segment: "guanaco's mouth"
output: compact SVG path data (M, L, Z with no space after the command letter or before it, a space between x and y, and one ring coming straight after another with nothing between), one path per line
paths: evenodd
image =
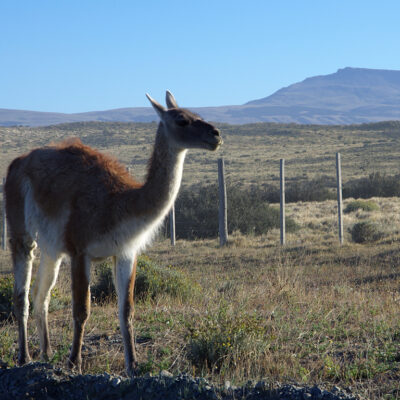
M221 137L214 137L210 140L205 140L204 142L207 146L208 149L212 151L216 151L223 143L223 141Z

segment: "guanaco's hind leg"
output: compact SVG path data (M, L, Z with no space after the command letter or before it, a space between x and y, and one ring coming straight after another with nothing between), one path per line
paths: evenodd
M81 373L81 350L85 325L90 313L90 290L89 286L90 268L91 261L84 255L76 255L71 258L72 295L74 332L72 346L69 358L69 367L72 368L76 367L79 373Z
M42 250L40 264L33 290L34 313L39 334L41 356L44 361L48 361L51 356L51 349L48 328L48 309L51 289L53 288L57 278L62 258L60 257L54 259L48 255L45 251Z
M124 344L125 364L128 375L132 377L135 375L135 370L137 367L137 361L132 323L134 312L134 286L136 274L136 259L127 259L117 258L115 271L116 275L115 280L118 300L120 327Z
M29 313L29 291L31 278L32 264L34 257L33 251L36 247L36 243L27 235L20 237L14 237L10 239L10 244L13 262L14 280L14 293L13 297L14 303L14 313L16 317L18 325L18 341L19 349L18 362L20 366L30 361L27 339L27 325Z

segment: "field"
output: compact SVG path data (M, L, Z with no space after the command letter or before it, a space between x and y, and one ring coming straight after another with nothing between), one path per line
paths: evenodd
M272 383L276 381L346 387L367 399L400 399L400 198L375 198L376 210L345 213L345 245L338 246L335 201L287 204L287 215L295 220L300 229L288 235L285 248L279 246L279 231L273 230L262 236L244 236L237 232L231 235L228 246L220 249L217 239L189 241L179 240L173 249L167 240L160 238L147 251L144 259L179 274L191 295L173 295L161 292L136 303L135 322L137 345L141 373L156 373L162 369L205 376L219 384L229 381L233 384L264 378ZM185 170L185 185L200 182L210 183L216 181L216 160L222 153L227 160L227 171L232 181L262 185L277 180L280 158L286 158L289 179L311 178L323 174L334 175L334 152L342 152L344 181L360 177L376 171L389 174L398 173L399 145L400 136L395 125L371 127L323 127L258 124L253 126L220 126L226 143L223 152L211 155L195 152L189 155ZM150 124L72 124L54 128L0 128L1 160L0 171L4 172L8 162L19 153L52 140L59 140L72 134L80 136L85 142L112 153L128 166L139 164L138 177L143 177L155 126ZM93 300L91 317L86 325L83 373L111 372L123 374L123 355L115 301L111 299L102 304ZM54 306L50 316L50 330L55 364L64 365L72 338L72 323L69 289L69 272L67 262L62 267L54 295ZM3 322L0 328L0 359L14 365L16 358L16 325L12 322ZM378 240L368 244L353 244L348 228L361 221L373 221L379 234ZM29 334L32 353L37 356L38 336L31 320ZM0 250L0 269L6 273L10 269L9 253ZM353 200L346 199L345 206Z
M217 158L223 156L226 161L226 173L232 182L261 185L276 182L279 177L279 158L286 158L286 173L288 181L293 180L311 179L323 175L335 177L335 152L342 153L342 173L344 182L376 172L391 174L398 173L398 161L400 157L400 125L396 122L348 126L318 126L273 124L265 123L245 125L218 125L220 129L225 143L217 153L194 151L188 153L183 181L184 186L201 183L214 183L217 179ZM114 156L133 171L138 180L143 179L154 139L156 127L155 123L75 123L41 128L15 127L0 127L0 177L5 176L7 166L13 158L36 147L63 140L72 136L80 137L84 143L91 145Z

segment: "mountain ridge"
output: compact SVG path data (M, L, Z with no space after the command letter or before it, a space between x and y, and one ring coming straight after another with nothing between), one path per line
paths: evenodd
M373 69L346 67L331 74L314 76L280 89L268 96L260 99L252 100L242 105L233 105L227 106L190 108L199 114L209 121L239 124L258 122L272 122L310 124L353 124L400 119L400 70ZM0 125L5 126L17 125L40 126L72 122L100 121L139 122L150 122L158 119L151 107L126 108L70 114L21 110L0 109Z

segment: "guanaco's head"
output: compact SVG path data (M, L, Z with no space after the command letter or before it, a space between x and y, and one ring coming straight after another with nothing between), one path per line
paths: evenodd
M177 146L183 149L196 148L204 149L216 151L223 142L219 130L209 123L205 121L199 116L188 110L179 107L173 95L168 90L166 93L166 100L167 108L165 108L147 94L146 95L155 110L160 118L169 139Z

